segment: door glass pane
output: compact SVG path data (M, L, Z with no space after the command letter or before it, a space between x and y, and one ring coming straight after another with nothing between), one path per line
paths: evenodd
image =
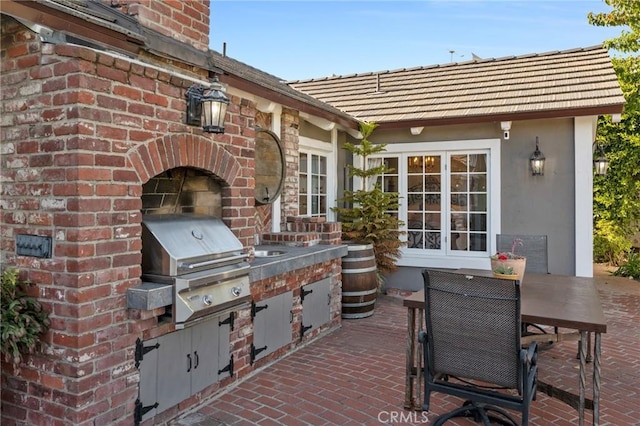
M424 247L426 249L437 250L441 249L441 233L439 232L435 232L431 231L429 232L425 232L425 236Z
M487 193L484 194L470 194L469 197L470 202L469 205L469 211L476 211L487 212Z
M407 208L407 232L408 248L431 250L441 250L441 215L443 207L441 203L442 198L441 155L429 155L412 155L406 157L406 170L407 192L405 201Z
M422 193L424 191L424 187L423 176L421 175L409 175L408 178L408 191L409 193L416 192Z
M423 161L423 157L421 156L412 156L407 158L407 167L408 173L423 173L423 165L424 167Z
M469 172L476 172L487 173L487 167L485 159L486 159L486 154L472 154L468 156L469 160Z
M486 174L471 174L469 178L470 178L470 190L476 192L486 192L487 188L486 181L487 177Z
M451 227L449 234L451 238L450 251L486 251L487 231L488 198L487 189L487 154L457 154L451 156L450 197Z
M451 187L450 189L452 193L459 192L467 192L467 174L451 174Z
M482 213L483 214L470 214L469 219L470 219L469 226L470 231L487 231L487 227L486 214Z
M464 172L465 174L467 171L467 155L452 155L451 158L451 172L454 173Z

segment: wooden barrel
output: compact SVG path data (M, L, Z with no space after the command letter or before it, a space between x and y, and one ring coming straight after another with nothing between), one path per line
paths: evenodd
M348 254L342 258L342 318L349 319L355 319L364 318L372 315L378 291L375 256L372 244L348 245Z

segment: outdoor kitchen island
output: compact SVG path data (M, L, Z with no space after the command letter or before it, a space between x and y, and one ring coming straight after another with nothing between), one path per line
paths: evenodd
M136 407L138 421L144 424L153 418L153 423L174 417L178 414L180 402L189 398L189 405L214 397L216 392L250 373L326 332L339 327L341 319L341 258L348 252L345 245L313 245L306 248L283 245L255 246L256 256L249 262L250 300L187 323L182 330L170 319L174 295L174 286L145 283L128 291L128 307L143 317L156 316L158 325L144 332L145 339L137 344L136 357L140 371L140 392Z

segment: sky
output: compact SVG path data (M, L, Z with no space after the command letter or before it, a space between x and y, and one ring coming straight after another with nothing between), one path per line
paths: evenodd
M344 75L470 61L475 55L481 58L496 58L594 46L620 34L621 28L591 26L587 20L588 12L607 12L612 9L601 0L418 0L411 1L385 0L370 1L366 0L287 0L211 0L211 23L210 48L221 53L225 42L228 56L286 80L300 80L337 75Z

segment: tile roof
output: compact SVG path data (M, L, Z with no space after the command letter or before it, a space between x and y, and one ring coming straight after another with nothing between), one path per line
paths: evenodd
M625 102L607 51L599 46L594 47L494 59L481 59L467 62L293 81L287 83L292 87L329 104L361 120L383 123L402 122L409 125L516 119L558 117L620 113Z

